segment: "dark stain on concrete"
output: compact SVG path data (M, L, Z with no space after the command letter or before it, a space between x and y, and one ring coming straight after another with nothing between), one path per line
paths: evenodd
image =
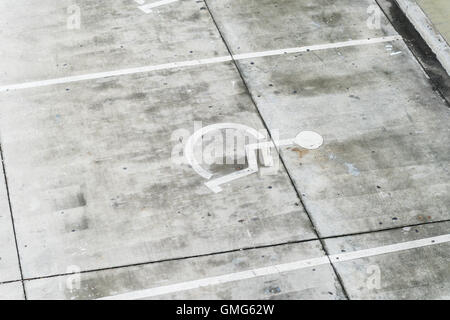
M312 16L312 20L319 21L328 25L329 26L337 26L341 24L342 17L341 13L337 12L326 12L324 11L317 15Z
M83 193L81 192L75 195L71 194L71 195L56 196L53 200L53 207L55 211L60 211L65 210L82 207L86 206L87 203Z
M87 205L86 200L83 193L79 192L81 193L78 193L77 197L78 201L78 207L82 207Z
M72 232L76 232L84 230L89 229L89 220L86 216L82 216L80 220L71 223L67 223L65 226L65 231L68 233Z
M288 93L292 92L292 88L294 88L303 96L320 96L333 93L338 93L347 91L350 88L354 89L357 88L361 88L362 86L369 87L374 84L375 78L372 72L367 71L363 72L356 71L345 75L321 76L312 78L308 78L304 75L281 73L273 75L271 79L276 85L279 90Z

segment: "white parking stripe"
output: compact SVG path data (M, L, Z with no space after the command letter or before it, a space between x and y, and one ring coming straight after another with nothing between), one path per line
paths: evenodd
M143 12L148 13L152 12L151 8L152 9L163 5L169 4L180 0L163 0L161 1L155 2L140 6L139 7Z
M224 56L215 58L185 61L164 64L152 66L147 66L106 72L102 72L83 75L66 77L33 82L30 82L0 87L0 92L22 89L69 83L88 80L133 74L143 73L147 72L177 68L188 67L192 66L223 62L232 60L231 56Z
M312 267L329 263L329 259L325 256L323 257L283 264L266 267L240 272L202 279L165 286L148 289L147 290L137 291L105 298L101 298L98 300L133 300L147 298L166 294L195 289L207 286L217 285L230 282L237 281L279 273L292 271L309 267Z
M340 262L358 259L362 258L369 257L396 252L402 251L434 245L443 243L450 242L450 234L429 238L422 239L400 243L369 249L339 254L330 256L330 260L333 262Z
M286 54L299 53L304 52L324 50L354 46L366 45L371 44L387 42L402 40L402 36L388 36L390 37L373 38L357 40L348 40L350 41L332 43L319 45L315 45L303 47L289 48L278 50L267 51L235 55L233 56L235 60L247 59L254 58L272 56Z
M248 279L269 275L283 273L326 264L331 262L336 263L402 251L429 246L450 242L450 234L440 236L411 241L362 250L352 252L321 257L282 264L259 268L241 272L227 274L219 276L206 278L164 286L147 289L108 297L101 298L98 300L131 300L149 298L157 296L210 286Z
M212 58L168 63L159 65L138 67L136 68L122 69L114 71L103 72L74 76L16 84L0 86L0 92L47 86L61 84L111 77L155 71L196 66L237 60L271 56L287 54L313 51L354 46L364 45L402 40L401 36L384 37L370 39L356 40L327 44L284 49L235 55L233 56L224 56Z

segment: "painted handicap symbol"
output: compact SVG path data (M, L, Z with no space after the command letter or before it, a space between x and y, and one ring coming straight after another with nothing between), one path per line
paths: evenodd
M184 148L184 155L188 163L196 173L208 180L205 184L209 189L216 193L223 191L221 185L228 183L234 180L239 179L259 171L257 156L259 150L262 160L263 167L271 167L274 165L271 153L271 149L277 149L282 146L296 145L305 149L311 150L318 149L324 142L323 137L317 133L312 131L301 131L295 138L276 141L262 141L266 139L264 134L250 127L241 124L231 123L221 123L203 127L190 136ZM234 129L255 138L258 142L245 145L245 153L248 165L246 168L218 178L210 180L214 174L202 167L196 159L194 153L194 148L197 142L208 133L214 131L224 129Z

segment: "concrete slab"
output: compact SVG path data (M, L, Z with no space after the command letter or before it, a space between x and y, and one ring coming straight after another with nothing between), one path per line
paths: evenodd
M259 79L250 85L253 94L262 96L257 100L259 109L270 128L280 130L282 137L293 135L294 127L317 131L324 136L325 144L320 150L308 153L286 148L282 154L286 164L321 235L332 236L449 219L449 159L447 150L450 140L448 125L450 113L446 105L431 88L404 45L397 44L393 49L404 52L404 56L390 56L382 44L365 48L340 50L340 55L333 52L318 53L319 58L327 62L325 66L314 56L300 57L293 61L278 59L268 59L260 65L241 64L244 74L250 79ZM273 85L272 90L266 90L269 84ZM417 79L413 84L406 79ZM276 70L270 69L273 65L277 65Z
M30 299L90 299L99 298L182 282L243 271L275 264L292 262L297 260L320 257L324 254L318 241L310 242L259 249L248 250L191 259L151 264L140 266L86 273L78 275L26 281L27 294ZM154 299L343 299L342 290L329 264L305 269L216 285L152 297Z
M315 1L307 0L283 0L274 2L269 0L225 0L217 1L205 0L232 53L236 54L257 51L269 50L303 46L325 44L349 40L373 38L397 34L380 10L376 12L379 19L379 29L377 24L370 28L366 24L372 20L370 13L378 7L374 0L364 0L355 2L351 0L338 1L320 0Z
M442 244L364 258L356 260L337 263L335 266L351 299L450 299L450 271L448 267L450 262L450 243L442 243ZM407 228L325 240L326 246L331 254L361 250L408 241L447 234L450 227L450 222L444 222Z
M232 64L224 63L177 71L164 71L76 83L69 86L65 85L9 92L0 96L3 111L0 120L6 167L10 181L11 198L25 277L39 277L64 273L74 264L82 270L92 270L231 250L315 238L315 234L286 173L259 178L257 174L232 184L225 193L214 194L204 185L205 179L198 175L189 166L172 163L172 150L180 141L171 141L173 131L184 128L193 133L194 121L203 121L203 125L221 122L241 123L257 129L263 125ZM213 169L219 174L230 169L229 165L214 165Z
M285 148L281 153L286 165L321 236L332 236L376 230L431 221L449 220L449 153L450 135L448 126L450 112L445 103L433 90L416 60L401 40L391 43L360 46L273 57L237 62L244 78L264 120L271 131L279 130L282 139L294 136L300 130L313 130L324 136L325 144L321 149L310 152ZM228 17L242 17L249 14L248 7L225 2L211 2L214 16L231 48L236 51L240 43L251 43L253 48L266 49L270 42L260 40L264 37L243 37L252 32L266 34L268 40L275 31L274 25L283 25L284 17L280 14L273 14L273 10L288 10L276 8L268 2L258 2L258 14L270 12L277 21L268 24L263 18L233 20ZM342 40L339 27L316 31L316 41L320 42L334 36L334 41ZM350 15L347 22L358 31L366 28L365 21L352 20ZM298 9L291 12L300 23L308 20L304 11ZM291 40L293 31L281 29L277 38ZM350 6L331 6L321 10L341 10ZM392 27L385 27L383 34L389 33Z
M0 300L24 300L24 296L22 284L21 282L13 282L5 284L0 284Z
M0 283L8 281L20 280L21 278L13 230L9 205L4 177L3 169L0 165Z
M196 1L180 1L173 5L163 6L148 15L138 9L138 4L132 0L80 0L75 2L71 0L41 0L38 7L34 0L18 0L13 3L1 2L0 7L2 18L0 25L0 38L2 42L0 68L0 85L12 84L20 82L41 80L111 70L202 58L221 56L227 53L208 12L202 9L204 3ZM73 28L79 14L80 28Z

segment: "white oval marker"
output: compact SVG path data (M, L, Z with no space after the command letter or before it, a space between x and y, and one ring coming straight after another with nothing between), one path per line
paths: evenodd
M323 144L324 140L322 136L315 132L311 131L302 131L296 136L294 140L295 144L296 144L306 149L313 150L313 149L317 149Z

